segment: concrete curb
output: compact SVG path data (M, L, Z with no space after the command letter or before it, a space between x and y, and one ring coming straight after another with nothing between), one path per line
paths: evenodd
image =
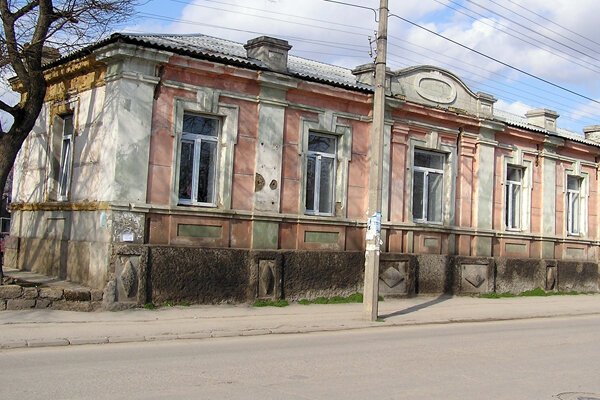
M492 318L465 318L423 321L370 322L332 326L279 327L270 329L240 329L203 331L180 334L174 333L143 336L121 336L74 338L63 338L22 340L8 341L0 344L0 349L5 350L24 348L32 348L87 345L168 341L181 340L201 340L217 338L273 335L344 331L385 327L397 327L439 325L461 323L479 323L537 319L580 317L600 315L600 311L575 314L551 314L531 316L504 317Z

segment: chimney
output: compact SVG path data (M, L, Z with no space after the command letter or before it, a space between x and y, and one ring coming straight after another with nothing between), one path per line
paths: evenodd
M61 57L59 50L53 47L47 46L43 46L42 51L42 65L44 65L48 64L57 60Z
M594 125L592 126L587 126L583 128L583 130L585 134L585 138L589 140L593 141L597 143L600 143L600 125Z
M374 63L368 63L370 64L365 64L357 66L356 68L352 70L352 74L356 76L357 82L369 85L374 87L375 75L375 67Z
M264 36L263 36L249 40L244 47L247 52L247 57L253 59L261 61L269 68L278 72L287 72L288 51L293 47L285 40Z
M550 131L556 131L556 121L559 116L556 112L551 110L545 109L537 109L528 111L525 115L529 124L537 126Z

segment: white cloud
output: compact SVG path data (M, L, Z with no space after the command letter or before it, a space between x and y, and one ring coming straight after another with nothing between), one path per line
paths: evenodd
M572 113L570 115L572 119L577 120L587 119L590 120L597 120L600 125L600 104L592 102L589 103L581 105L578 107L573 109ZM597 101L600 101L598 98Z
M527 111L534 109L535 108L520 101L512 102L514 103L509 103L505 101L500 99L495 103L494 108L500 110L504 111L520 116L524 116Z

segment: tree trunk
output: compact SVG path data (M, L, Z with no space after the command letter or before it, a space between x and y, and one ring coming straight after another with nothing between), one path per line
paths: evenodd
M31 75L37 78L31 91L27 94L27 98L18 111L14 115L14 122L9 131L0 133L0 190L3 191L17 155L22 145L35 124L42 107L44 100L47 86L41 69L38 73L32 73ZM2 276L2 266L0 263L0 276Z

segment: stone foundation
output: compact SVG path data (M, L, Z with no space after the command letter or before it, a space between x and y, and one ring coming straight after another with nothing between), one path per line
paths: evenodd
M292 301L319 297L345 296L357 292L362 292L364 275L364 252L223 249L163 246L125 245L115 249L111 266L111 276L104 304L142 305L149 301L159 305L165 301L207 304L252 302L258 299L270 300L285 299ZM598 292L598 264L589 262L433 255L382 253L380 261L379 293L384 296L405 297L420 294L441 294L474 295L495 292L511 292L516 294L539 287L548 291Z
M102 291L91 289L65 289L49 287L33 287L23 286L16 284L10 284L8 285L0 285L0 310L48 309L75 311L92 311L101 309L103 296Z

